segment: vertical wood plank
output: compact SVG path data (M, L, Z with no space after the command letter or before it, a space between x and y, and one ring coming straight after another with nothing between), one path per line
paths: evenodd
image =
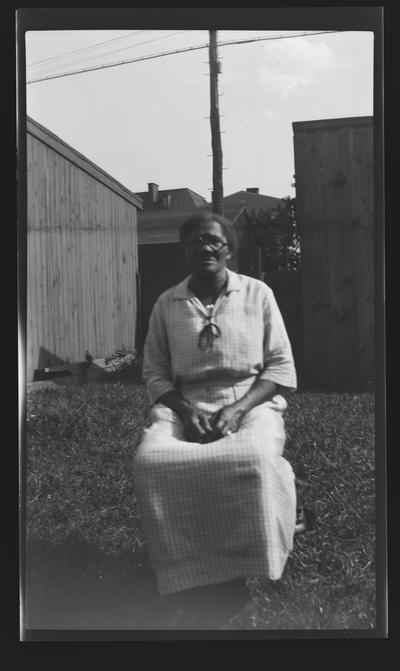
M79 188L80 188L79 177L80 170L77 166L73 166L73 187L71 195L71 201L73 204L73 224L75 244L75 251L74 255L76 282L75 284L76 296L76 347L75 360L79 361L83 360L85 351L83 344L83 324L82 301L82 275L81 252L81 241L82 239L80 217L80 204L81 200Z
M92 303L90 289L90 237L89 224L87 174L80 170L79 177L80 218L81 234L81 246L82 280L82 298L84 314L83 325L83 346L86 353L87 349L91 355L95 357L95 345L93 336L92 321Z
M77 166L72 165L72 173L70 202L72 207L71 216L71 225L74 235L74 252L73 256L74 262L74 275L75 279L74 286L75 315L74 334L74 341L75 345L74 358L75 361L82 361L84 356L84 351L82 341L82 284L81 277L82 269L80 261L81 232L80 221L80 199L78 174L80 170Z
M63 330L65 341L65 361L70 362L71 358L72 321L71 308L71 274L72 272L70 254L71 254L71 238L68 213L69 207L66 197L61 203L61 193L67 194L70 190L70 175L68 161L64 166L64 170L58 178L57 191L57 216L62 233L63 251L62 278L62 286L61 299L63 306Z
M133 321L132 344L134 348L138 338L138 322L140 318L139 309L138 311L139 300L137 282L137 276L139 272L138 236L137 221L137 212L136 208L131 208L132 223L133 231L133 248L134 252L133 257L132 280L133 290L133 298L131 308Z
M63 235L63 228L60 214L57 212L54 196L54 176L49 169L49 164L50 158L48 158L48 170L47 205L52 233L55 266L53 280L54 322L53 327L55 330L55 353L60 361L65 361L66 353L66 343L64 326L65 318L65 305L62 294L63 290L63 266L64 262Z
M121 299L121 326L119 340L119 346L127 348L128 346L129 318L128 311L128 289L129 263L128 259L130 251L130 243L131 243L129 227L129 220L125 201L121 199L119 208L120 210L120 228L118 234L118 253L120 273Z
M136 326L136 317L134 307L137 301L136 296L136 270L137 266L136 257L137 253L136 230L135 224L134 209L127 204L128 229L130 236L130 244L126 262L127 262L127 276L126 280L127 284L127 301L126 308L128 316L128 322L127 327L128 331L126 336L129 348L134 348L135 344Z
M110 317L111 303L109 266L111 262L110 255L109 235L110 221L111 216L110 211L110 194L109 190L103 189L101 193L102 202L101 206L102 210L101 249L102 253L101 258L101 269L102 285L101 298L103 318L103 349L104 355L109 355L111 350L111 321Z
M330 384L336 387L347 385L354 379L354 359L355 337L354 309L355 295L352 268L351 240L352 236L349 224L350 195L347 175L349 158L346 152L346 129L335 129L322 133L324 162L326 166L325 177L322 188L326 203L327 221L327 243L329 275L329 292L330 296L329 327L331 334Z
M88 263L88 287L90 307L90 330L92 346L92 350L90 350L94 357L98 357L99 355L96 336L96 310L95 297L96 295L94 282L93 253L93 246L94 232L93 228L94 224L93 219L93 194L91 186L91 178L87 174L85 177L87 204L87 219L88 241L87 257Z
M97 251L96 258L97 270L98 300L98 323L99 345L99 352L106 352L106 334L105 336L107 316L105 302L104 279L104 248L105 238L104 203L103 194L104 190L101 184L95 182L95 188L96 198L95 202L96 216L96 239Z
M37 253L37 216L38 212L35 195L35 178L37 171L34 164L35 158L34 154L35 148L34 143L34 139L29 133L27 136L27 372L27 382L32 381L34 368L37 368L38 352L38 334L37 317L38 313L37 309L36 300L38 293L37 283L38 275L36 271Z
M302 270L303 330L304 354L304 377L310 385L320 385L327 365L331 357L330 352L331 348L330 335L327 323L327 316L329 309L329 295L328 264L326 238L326 213L321 188L324 166L321 162L318 133L301 133L295 138L296 176L299 221L301 236Z
M126 346L126 343L124 342L126 317L125 289L124 267L122 255L128 251L128 246L129 242L127 238L126 223L124 207L124 201L119 199L118 206L118 221L115 231L117 268L118 274L119 293L120 307L119 312L118 347Z
M39 294L40 305L38 305L39 313L39 318L38 320L41 324L40 352L45 353L45 358L41 361L41 365L49 365L51 361L52 344L50 338L51 334L49 320L49 299L48 282L49 278L48 263L48 237L50 228L48 214L46 206L45 184L45 170L47 149L42 143L38 143L38 182L37 186L38 192L39 220L40 250L40 284L41 290Z
M117 245L117 238L116 229L118 225L119 212L118 209L118 203L113 193L112 203L113 201L113 207L112 209L113 213L112 230L110 231L110 235L113 264L113 312L114 316L113 325L113 350L118 347L120 326L120 298L119 275Z
M32 218L34 236L33 255L31 266L32 268L34 297L33 320L33 327L35 335L35 341L36 349L34 363L35 368L40 365L40 350L43 339L43 309L42 305L43 301L42 276L41 239L40 218L39 195L38 187L40 179L39 147L38 143L34 138L32 145L33 169L33 177L32 181L33 191L33 220Z
M124 227L122 203L120 199L114 197L115 209L115 218L113 225L114 258L116 274L116 283L115 292L117 304L117 315L114 334L115 340L115 348L120 348L122 345L122 335L124 327L123 285L122 283L121 252L121 244L124 234Z
M100 346L99 327L99 307L98 284L97 251L97 217L95 205L96 201L95 182L91 177L89 177L88 184L88 191L89 199L88 203L91 223L90 228L91 233L90 256L91 282L91 293L93 301L93 323L95 346L96 356L100 356L101 350Z
M357 374L361 386L367 386L373 382L374 373L374 236L373 201L373 133L372 124L358 129L349 129L348 140L354 159L350 164L349 178L351 182L351 191L353 195L351 216L353 235L354 259L354 277L357 290L356 316L357 320L357 345L355 355Z
M76 193L75 193L77 213L77 235L79 236L77 261L79 265L79 321L80 353L80 359L84 358L86 350L90 351L88 343L87 330L87 297L86 274L86 260L85 256L86 250L86 234L84 216L84 192L82 174L82 170L76 170Z
M49 342L48 346L51 353L51 365L64 361L63 352L64 331L63 326L63 302L59 296L62 289L62 269L63 261L60 236L61 232L61 226L59 213L60 183L58 157L52 149L47 148L46 155L46 172L47 176L46 195L46 208L48 225L47 240L47 252L49 259L49 274L48 283L49 287L48 306L49 334Z
M69 361L73 361L74 359L76 345L75 341L76 337L76 298L75 294L76 274L76 270L74 261L75 245L73 222L72 218L73 212L73 205L71 202L71 195L73 191L73 172L74 166L69 162L65 162L65 169L66 178L65 187L65 198L64 202L65 222L65 226L68 242L67 249L68 253L67 258L68 267L67 274L67 291L69 311L69 348L68 357Z
M51 354L51 363L55 364L62 360L62 317L61 313L62 307L62 302L59 297L61 273L61 259L57 254L57 238L59 234L60 223L59 212L59 201L63 196L62 191L60 157L55 157L52 149L46 147L46 170L47 176L46 199L46 209L48 222L47 243L48 275L48 307L49 341L48 347ZM57 158L57 166L52 170L54 162Z

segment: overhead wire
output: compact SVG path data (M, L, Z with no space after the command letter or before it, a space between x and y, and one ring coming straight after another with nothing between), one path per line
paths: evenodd
M151 30L141 30L130 32L124 35L90 45L50 57L36 61L27 65L28 68L47 62L56 60L61 59L67 56L87 51L91 51L104 45L123 40L144 32L154 32ZM181 32L189 32L188 30Z
M40 77L28 81L25 83L30 84L73 75L124 65L130 63L138 62L162 57L170 55L208 48L210 44L206 44L193 46L175 50L120 61L116 61L100 65L52 75ZM293 35L289 35L269 37L253 38L220 42L216 45L219 47L240 44L244 44L265 41L273 41L281 39L289 39L297 37L312 36L322 34L327 34L336 33L342 31L319 31L312 33L304 33Z
M186 30L184 31L180 31L176 33L172 33L148 40L115 49L106 53L100 54L96 54L79 59L84 62L83 63L87 61L100 58L104 56L109 56L113 54L124 50L131 49L164 39L177 36L184 33L189 32ZM66 67L69 65L79 65L79 61L74 63L70 61L68 61L62 65ZM55 64L57 68L58 64Z
M109 44L116 41L120 41L146 31L140 30L139 31L131 32L122 36L103 41L95 44L82 47L78 49L67 52L43 59L34 62L27 65L28 68L39 65L46 62L53 61L59 59L75 54L95 49L106 44Z

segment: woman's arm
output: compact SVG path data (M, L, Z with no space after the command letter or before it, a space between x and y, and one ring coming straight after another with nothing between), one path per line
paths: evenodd
M273 293L269 287L265 287L263 301L264 338L263 342L264 368L247 393L239 400L223 408L212 417L213 433L210 438L214 440L231 432L237 431L244 416L254 407L272 399L275 394L282 388L292 392L297 386L296 374L291 347L282 316Z
M143 376L146 382L150 404L161 403L172 409L183 422L185 438L191 442L205 442L212 429L209 420L209 415L191 406L181 395L176 388L173 379L167 329L164 317L162 301L158 300L153 309L150 320L148 333L144 349Z
M257 378L254 382L250 389L246 392L244 396L236 402L237 407L240 408L245 415L254 407L270 400L277 394L279 388L277 384L268 380Z
M291 392L295 390L297 386L297 379L296 372L291 345L283 318L272 290L265 285L265 290L263 303L264 337L263 347L264 357L264 369L260 374L258 379L273 382L287 392Z

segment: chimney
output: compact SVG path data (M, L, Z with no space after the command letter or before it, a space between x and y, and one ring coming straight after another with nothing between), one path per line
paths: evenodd
M158 185L154 183L148 183L149 203L150 205L154 205L157 203L158 197Z
M257 187L253 187L255 188L246 188L246 191L252 193L259 194L259 188Z

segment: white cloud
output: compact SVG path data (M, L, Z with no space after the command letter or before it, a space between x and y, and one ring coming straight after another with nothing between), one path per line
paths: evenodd
M337 63L334 52L323 40L313 37L283 40L271 43L267 48L269 52L283 63L283 65L288 67L292 65L298 69L305 68L310 69L314 72L318 72L333 68Z
M303 84L307 83L305 79L283 73L278 73L276 70L272 71L266 67L260 65L259 70L259 82L267 87L271 91L279 91L283 97L286 98L293 94L299 85L299 83Z
M334 53L323 41L314 42L310 39L298 38L298 39L278 41L264 47L266 52L264 64L258 67L258 78L260 84L279 92L285 99L297 91L300 85L315 84L323 75L339 66Z

